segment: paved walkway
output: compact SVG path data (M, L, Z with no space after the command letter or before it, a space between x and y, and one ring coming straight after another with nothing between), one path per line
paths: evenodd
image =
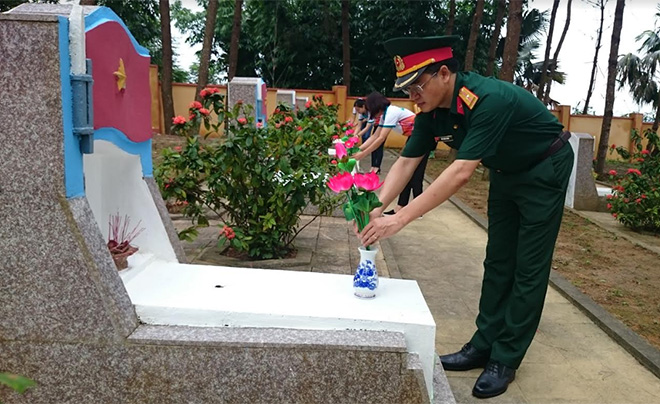
M660 403L660 380L638 362L586 316L551 287L548 291L543 317L536 336L510 388L504 395L484 401L471 397L471 389L481 371L447 372L450 385L458 403L580 403L589 404L612 403ZM474 333L481 283L487 233L452 204L448 202L408 226L395 236L384 242L380 252L379 272L383 275L417 280L437 324L436 351L441 354L457 351ZM319 218L302 233L295 243L300 248L298 261L285 264L288 269L319 272L352 273L358 258L356 253L357 242L344 218ZM189 258L201 263L229 264L212 249L219 228L213 227L202 231L196 243L183 243ZM385 172L396 158L392 153L386 153L383 167ZM177 227L184 226L184 221L174 220Z

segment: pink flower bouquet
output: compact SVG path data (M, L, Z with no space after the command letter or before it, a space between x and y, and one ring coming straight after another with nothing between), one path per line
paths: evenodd
M346 201L343 206L343 210L346 220L355 220L359 231L362 231L369 222L369 213L375 208L383 206L374 191L381 187L383 184L376 173L360 174L352 174L347 171L343 171L330 178L326 185L334 192L345 195Z

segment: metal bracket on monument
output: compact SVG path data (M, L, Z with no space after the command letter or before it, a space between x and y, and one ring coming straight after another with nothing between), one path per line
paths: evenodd
M74 75L70 75L73 99L73 131L74 135L78 136L80 141L80 149L83 154L92 154L94 150L94 146L93 107L93 95L92 88L93 84L92 73L92 64L90 59L86 59L86 70L87 74Z

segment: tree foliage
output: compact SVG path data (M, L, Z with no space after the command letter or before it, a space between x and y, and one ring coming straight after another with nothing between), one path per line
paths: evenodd
M342 14L341 0L331 0L316 2L305 0L253 0L243 3L237 72L236 76L261 76L270 87L301 88L326 88L343 83L342 39L340 22ZM351 94L363 95L375 90L390 96L402 95L392 91L395 68L383 46L385 40L400 36L425 36L442 35L449 19L449 1L427 0L351 0L349 13ZM210 82L221 82L226 80L235 0L220 0L211 59ZM489 49L497 15L497 2L486 1L474 55L473 72L486 73ZM476 2L455 2L454 26L453 33L462 37L453 53L458 60L464 61ZM176 26L188 35L189 45L201 44L203 36L204 12L195 13L176 3L171 7ZM199 5L205 9L207 0L198 0ZM527 38L524 26L522 37ZM196 75L194 66L191 74Z

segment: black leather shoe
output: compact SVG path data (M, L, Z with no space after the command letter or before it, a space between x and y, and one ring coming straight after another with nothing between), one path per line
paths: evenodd
M496 361L489 361L485 369L476 381L472 393L475 397L482 398L487 398L497 396L503 393L507 390L508 386L515 378L516 370Z
M464 371L484 367L489 359L490 353L476 350L470 343L466 343L459 352L451 354L440 356L440 358L442 365L445 370L460 371Z

